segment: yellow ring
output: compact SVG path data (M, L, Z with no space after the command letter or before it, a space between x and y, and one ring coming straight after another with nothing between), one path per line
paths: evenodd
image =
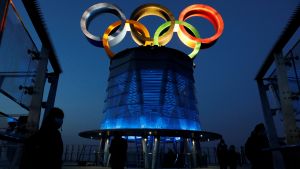
M171 24L169 28L163 35L159 37L158 41L160 45L165 45L172 39L174 26L175 26L175 19L171 11L164 7L160 5L156 4L145 4L135 9L133 13L131 15L130 20L139 21L142 17L153 15L158 16L162 18L166 21L171 21ZM145 42L151 42L151 46L153 43L153 38L149 37L146 37L138 32L135 28L134 26L130 25L131 30L131 34L134 40L137 44L145 44Z
M108 39L109 36L112 31L116 28L122 24L122 21L117 21L109 26L104 33L103 38L103 45L104 49L109 57L112 58L113 58L115 54L110 50L110 45ZM150 34L146 27L142 24L136 21L132 20L126 20L125 24L125 28L127 31L131 31L130 26L133 25L134 29L137 30L138 33L143 35L145 38L149 38L150 36ZM140 45L147 45L151 44L151 42L147 41Z

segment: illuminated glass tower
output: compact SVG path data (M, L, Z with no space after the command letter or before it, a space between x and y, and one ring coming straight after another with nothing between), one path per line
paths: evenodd
M184 130L194 130L201 131L199 113L197 109L193 73L193 61L185 54L177 50L165 47L140 47L128 49L119 53L112 59L110 65L110 73L108 81L107 94L105 101L104 114L104 118L100 126L101 129L161 129Z

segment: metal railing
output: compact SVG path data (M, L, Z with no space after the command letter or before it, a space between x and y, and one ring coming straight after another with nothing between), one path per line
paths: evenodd
M65 145L64 148L63 160L65 164L82 165L88 165L105 166L108 165L104 163L104 156L105 152L99 148L99 145L76 145ZM202 147L201 150L202 152L199 154L198 152L196 155L199 166L205 166L218 165L217 153L215 147ZM144 168L144 157L142 152L137 152L133 149L128 149L127 156L127 167L137 167ZM175 153L176 159L174 159L174 164L172 164L173 168L179 165L183 165L186 169L187 168L191 167L192 157L191 153L179 154ZM165 153L160 152L158 155L158 166L165 166L164 161L167 155L166 151ZM245 156L242 152L241 157L241 163L246 165L247 161ZM150 164L151 164L152 152L147 155ZM184 158L184 162L180 162L180 158Z

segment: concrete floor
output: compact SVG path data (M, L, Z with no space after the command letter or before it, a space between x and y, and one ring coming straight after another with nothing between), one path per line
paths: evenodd
M80 166L82 167L78 166L64 166L63 169L111 169L111 168L96 166L97 167L93 166L85 166L87 167ZM210 166L207 168L198 168L201 169L219 169L219 166ZM252 167L248 166L245 166L241 167L236 168L238 169L249 169ZM138 169L136 168L131 168L134 169ZM129 167L128 169L130 169Z

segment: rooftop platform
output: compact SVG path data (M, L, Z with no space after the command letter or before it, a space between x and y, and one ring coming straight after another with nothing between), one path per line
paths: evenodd
M108 167L90 166L83 167L77 166L64 166L63 169L112 169ZM245 166L247 165L241 167L239 166L238 165L237 169L249 169L252 167L249 165ZM206 168L198 168L201 169L219 169L219 166L210 166ZM137 169L139 168L135 168L133 169ZM132 168L127 168L130 169ZM170 169L172 168L167 168Z

